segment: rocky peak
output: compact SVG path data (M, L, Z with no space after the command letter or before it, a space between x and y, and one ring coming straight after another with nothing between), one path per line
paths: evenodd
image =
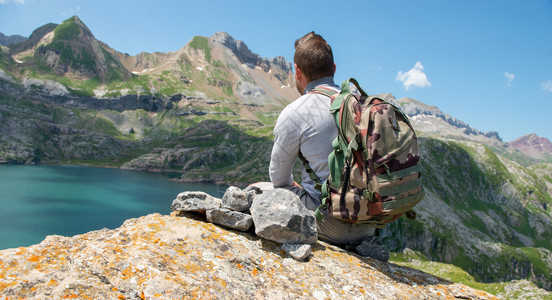
M210 40L215 43L219 44L229 49L239 58L241 62L245 63L249 63L255 66L257 65L260 59L261 59L259 55L252 53L251 51L244 42L240 40L236 40L226 32L218 32L212 35Z
M527 135L523 136L513 141L508 143L512 147L527 155L534 158L543 158L547 155L552 155L552 143L546 138L540 137L534 133Z
M88 27L76 15L59 24L47 24L34 31L30 38L25 42L15 45L12 49L12 53L16 59L24 60L26 65L31 66L35 64L44 65L57 74L78 79L85 79L98 78L103 82L109 82L113 80L125 80L131 77L130 72L122 66L121 62L113 55L114 51L104 44L96 39ZM30 55L34 55L33 59L27 60Z
M286 72L292 71L292 67L290 63L286 61L284 57L280 56L270 59L263 58L257 54L252 52L242 40L235 40L232 36L225 32L217 32L210 37L211 41L227 48L243 63L251 67L260 67L267 72L269 71L272 65Z
M307 262L300 262L288 257L277 243L259 238L246 232L230 231L218 226L204 222L191 215L182 217L155 214L128 220L122 226L114 230L104 229L72 237L49 236L40 244L0 251L0 294L8 298L46 298L141 299L225 298L266 299L305 298L396 299L414 298L419 299L498 299L492 295L409 268L360 257L325 243L317 242L313 248L313 256Z

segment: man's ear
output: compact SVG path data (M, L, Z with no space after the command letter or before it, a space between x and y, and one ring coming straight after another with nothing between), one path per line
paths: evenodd
M334 65L333 72L335 76L336 69L336 65L334 62Z
M302 79L303 75L301 70L298 68L297 64L294 64L295 72L295 76L297 81L298 80Z

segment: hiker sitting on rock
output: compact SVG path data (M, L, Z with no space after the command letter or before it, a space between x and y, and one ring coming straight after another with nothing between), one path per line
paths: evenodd
M333 151L332 142L337 135L337 127L329 111L331 101L329 97L320 93L312 92L316 87L339 93L339 87L334 82L335 66L331 46L319 35L312 32L295 41L294 62L296 85L302 96L290 104L281 112L274 129L274 145L272 150L269 170L271 181L275 188L285 188L297 194L307 209L314 211L321 205L320 196L321 192L315 188L316 181L311 178L303 166L302 173L302 187L294 181L292 173L293 165L300 154L304 157L321 182L325 182L329 176L328 155ZM317 225L318 238L329 243L355 250L362 256L369 256L380 260L387 261L389 257L389 252L374 235L375 228L362 224L345 222L332 217L322 210L323 218Z

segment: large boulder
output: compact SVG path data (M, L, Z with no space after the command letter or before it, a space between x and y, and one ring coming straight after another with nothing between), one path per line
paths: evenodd
M286 189L274 189L258 195L254 198L250 211L255 225L255 234L266 239L281 243L300 244L311 244L317 242L317 230L315 216L304 205L296 194Z

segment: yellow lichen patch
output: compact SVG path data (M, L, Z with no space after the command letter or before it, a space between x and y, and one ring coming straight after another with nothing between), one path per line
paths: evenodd
M121 272L123 276L127 277L131 277L131 276L133 273L132 267L130 266L129 266L126 268Z
M32 255L26 260L32 262L37 262L41 260L43 258L40 256L36 255Z

